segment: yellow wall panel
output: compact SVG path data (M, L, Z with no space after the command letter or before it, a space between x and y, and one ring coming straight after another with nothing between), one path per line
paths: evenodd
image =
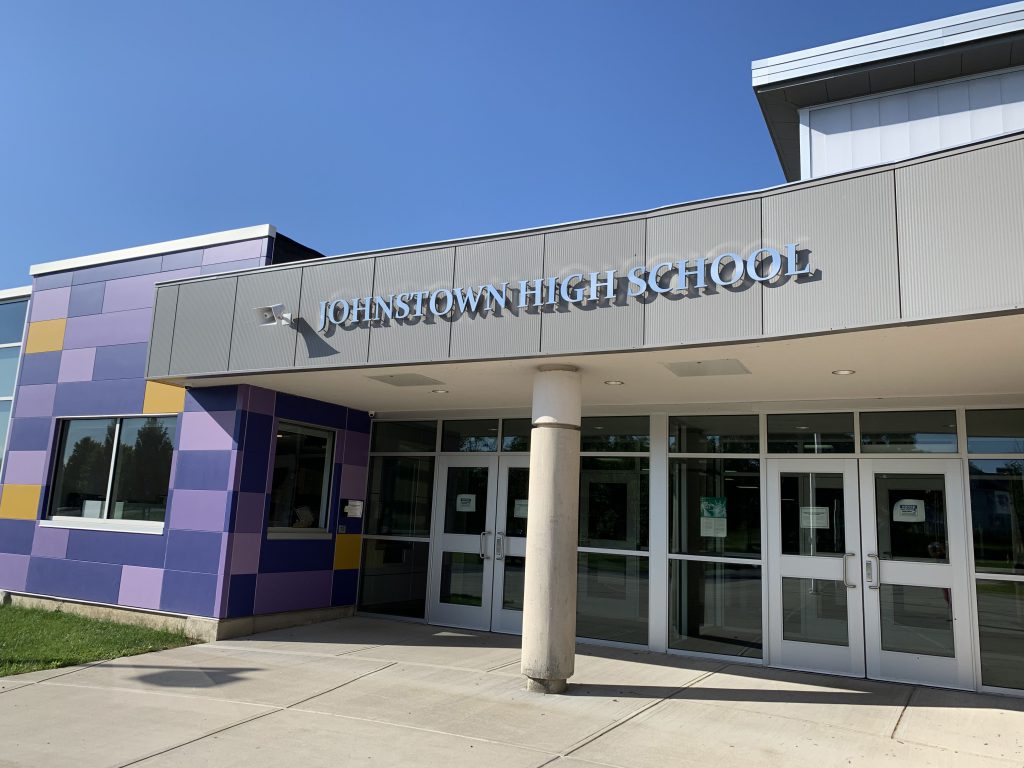
M186 392L185 388L153 381L147 381L144 399L143 413L179 413L183 411Z
M360 563L360 554L361 534L338 534L336 540L334 559L334 569L337 570L358 568Z
M5 484L0 497L0 518L32 520L37 518L41 490L41 486L34 485Z
M25 353L49 352L62 350L66 326L66 319L49 320L33 322L29 324L25 347Z

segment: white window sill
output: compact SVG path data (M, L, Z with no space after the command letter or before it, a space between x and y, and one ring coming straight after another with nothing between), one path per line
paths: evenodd
M57 516L52 518L40 520L39 527L108 531L157 535L161 535L164 530L164 523L152 521L144 521L109 519L67 517Z
M333 538L333 533L324 529L309 529L282 527L276 528L268 528L267 537L268 540L326 540Z

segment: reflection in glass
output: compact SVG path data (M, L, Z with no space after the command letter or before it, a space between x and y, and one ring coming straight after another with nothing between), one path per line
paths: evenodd
M7 442L7 436L9 428L11 409L11 400L0 400L0 446L5 446Z
M775 453L827 454L855 452L854 418L852 413L817 413L815 414L784 414L767 416L768 452Z
M67 421L63 423L50 509L50 515L95 518L104 518L110 467L113 453L116 419L85 419Z
M310 528L326 528L333 454L334 432L281 423L278 428L271 480L269 527Z
M370 457L369 472L368 499L365 525L367 534L428 537L430 533L434 470L434 457Z
M529 477L529 467L510 467L507 471L507 482L505 526L505 535L520 537L526 536L527 528Z
M620 642L648 645L648 560L642 556L624 556L579 552L578 560L577 636Z
M862 451L866 453L954 453L958 451L955 413L951 411L911 411L907 412L866 412L860 414L861 439Z
M823 579L793 578L783 577L782 582L783 634L784 640L841 646L849 646L847 588L843 582Z
M650 446L650 421L648 416L628 416L626 417L584 417L581 422L581 452L647 452Z
M969 460L971 510L976 571L1024 574L1024 458L1011 460Z
M1013 453L1024 454L1024 409L1003 409L999 410L967 410L966 420L968 453Z
M523 611L523 602L525 571L525 557L508 556L504 557L504 571L502 609Z
M782 472L780 476L780 518L782 554L787 555L842 557L846 550L843 475L839 473L794 473Z
M388 422L374 421L372 430L371 451L376 452L434 452L436 448L437 423L433 421L420 421Z
M896 560L916 562L949 563L945 497L945 475L891 474L875 474L876 517L878 554L881 560Z
M1006 581L978 580L977 588L982 681L985 685L1011 688L1024 689L1024 581Z
M949 590L945 588L899 585L881 583L879 593L879 606L882 650L945 657L955 657L953 625Z
M16 301L9 301L0 303L0 344L13 344L22 342L25 325L26 312L28 304L28 300L20 300Z
M442 431L442 445L441 450L447 452L475 452L496 451L498 440L498 419L477 420L444 421Z
M112 486L112 504L107 517L114 519L163 521L165 517L173 449L173 435L177 417L145 418L127 418L122 420Z
M448 467L445 506L445 533L478 535L484 531L486 525L489 469L485 467Z
M0 397L8 397L13 395L18 362L21 350L20 346L0 348Z
M582 457L581 462L581 479L579 509L580 546L634 550L646 550L648 546L649 484L649 460L645 458L607 457Z
M674 416L669 418L669 451L679 453L760 453L758 415L746 415L718 416Z
M673 459L669 461L670 553L681 554L714 555L759 558L761 549L760 480L758 459Z
M671 560L670 565L670 627L669 646L674 649L698 652L762 658L762 619L761 566L697 561Z
M442 557L439 602L444 603L469 606L481 606L483 593L484 562L477 553L444 552Z
M417 618L424 618L428 567L429 543L422 542L364 539L359 587L359 609L366 612Z
M502 451L513 452L522 452L529 451L532 426L532 420L528 419L503 419L501 423L502 435Z

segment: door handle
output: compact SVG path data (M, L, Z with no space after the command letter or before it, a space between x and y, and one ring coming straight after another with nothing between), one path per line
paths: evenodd
M848 577L848 559L857 557L855 553L845 553L843 556L843 584L849 589L854 589L858 586L854 583L851 583Z
M504 536L503 532L496 532L495 537L495 560L501 560L504 558Z
M488 559L489 555L487 554L486 547L487 542L486 538L491 532L485 531L480 533L479 557L483 560Z
M869 589L879 590L880 566L880 562L877 554L867 554L865 562L865 575Z

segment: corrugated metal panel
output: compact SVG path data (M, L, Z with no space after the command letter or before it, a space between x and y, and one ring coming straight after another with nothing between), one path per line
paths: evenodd
M370 332L369 363L392 363L442 360L448 358L451 322L447 317L433 317L428 313L424 317L374 324ZM433 291L452 288L455 247L377 257L373 294L386 296L407 292Z
M773 246L796 243L800 252L806 252L813 272L812 277L766 284L763 291L764 335L769 336L856 327L899 320L899 302L893 174L888 171L804 188L763 198L763 236L765 244Z
M365 364L368 356L370 331L367 323L331 326L323 333L319 332L320 301L364 299L372 293L374 259L365 258L305 267L303 271L300 312L305 321L299 325L299 339L295 354L295 366L337 366Z
M299 318L297 324L317 323L315 313L312 317L301 314L299 298L302 272L300 267L263 274L239 275L234 307L234 319L230 352L229 368L233 371L293 367L297 336L296 328L286 325L261 326L258 322L256 308L282 303L285 311Z
M645 265L645 223L642 219L614 224L581 228L546 234L543 276L555 276L560 279L571 275L616 269L620 276L615 299L579 304L560 303L554 307L546 306L542 316L542 351L547 354L590 350L635 348L642 346L644 305L635 298L625 296L628 284L623 276L632 267Z
M193 283L180 284L169 371L170 375L227 372L237 277L232 276Z
M541 316L538 310L517 309L519 280L543 276L544 237L536 235L457 247L454 284L457 289L469 287L475 289L484 284L493 284L500 289L502 282L509 282L506 307L495 313L489 312L473 313L455 317L452 324L451 357L460 359L531 355L539 352L540 342Z
M147 370L147 376L163 376L168 375L173 337L174 321L178 297L178 285L157 287L155 303L153 324L149 347L149 354Z
M666 293L652 299L645 309L644 346L661 346L758 337L761 332L762 290L759 284L746 283L737 289L723 289L708 280L708 290L689 293ZM761 247L761 200L749 200L741 202L650 218L647 225L647 266L649 270L657 264L702 258L708 263L722 253L735 253L744 257ZM662 285L678 285L673 273L663 273Z
M1024 262L1020 251L1024 236L1024 142L1016 141L901 168L896 173L903 319L917 319L1024 307Z

